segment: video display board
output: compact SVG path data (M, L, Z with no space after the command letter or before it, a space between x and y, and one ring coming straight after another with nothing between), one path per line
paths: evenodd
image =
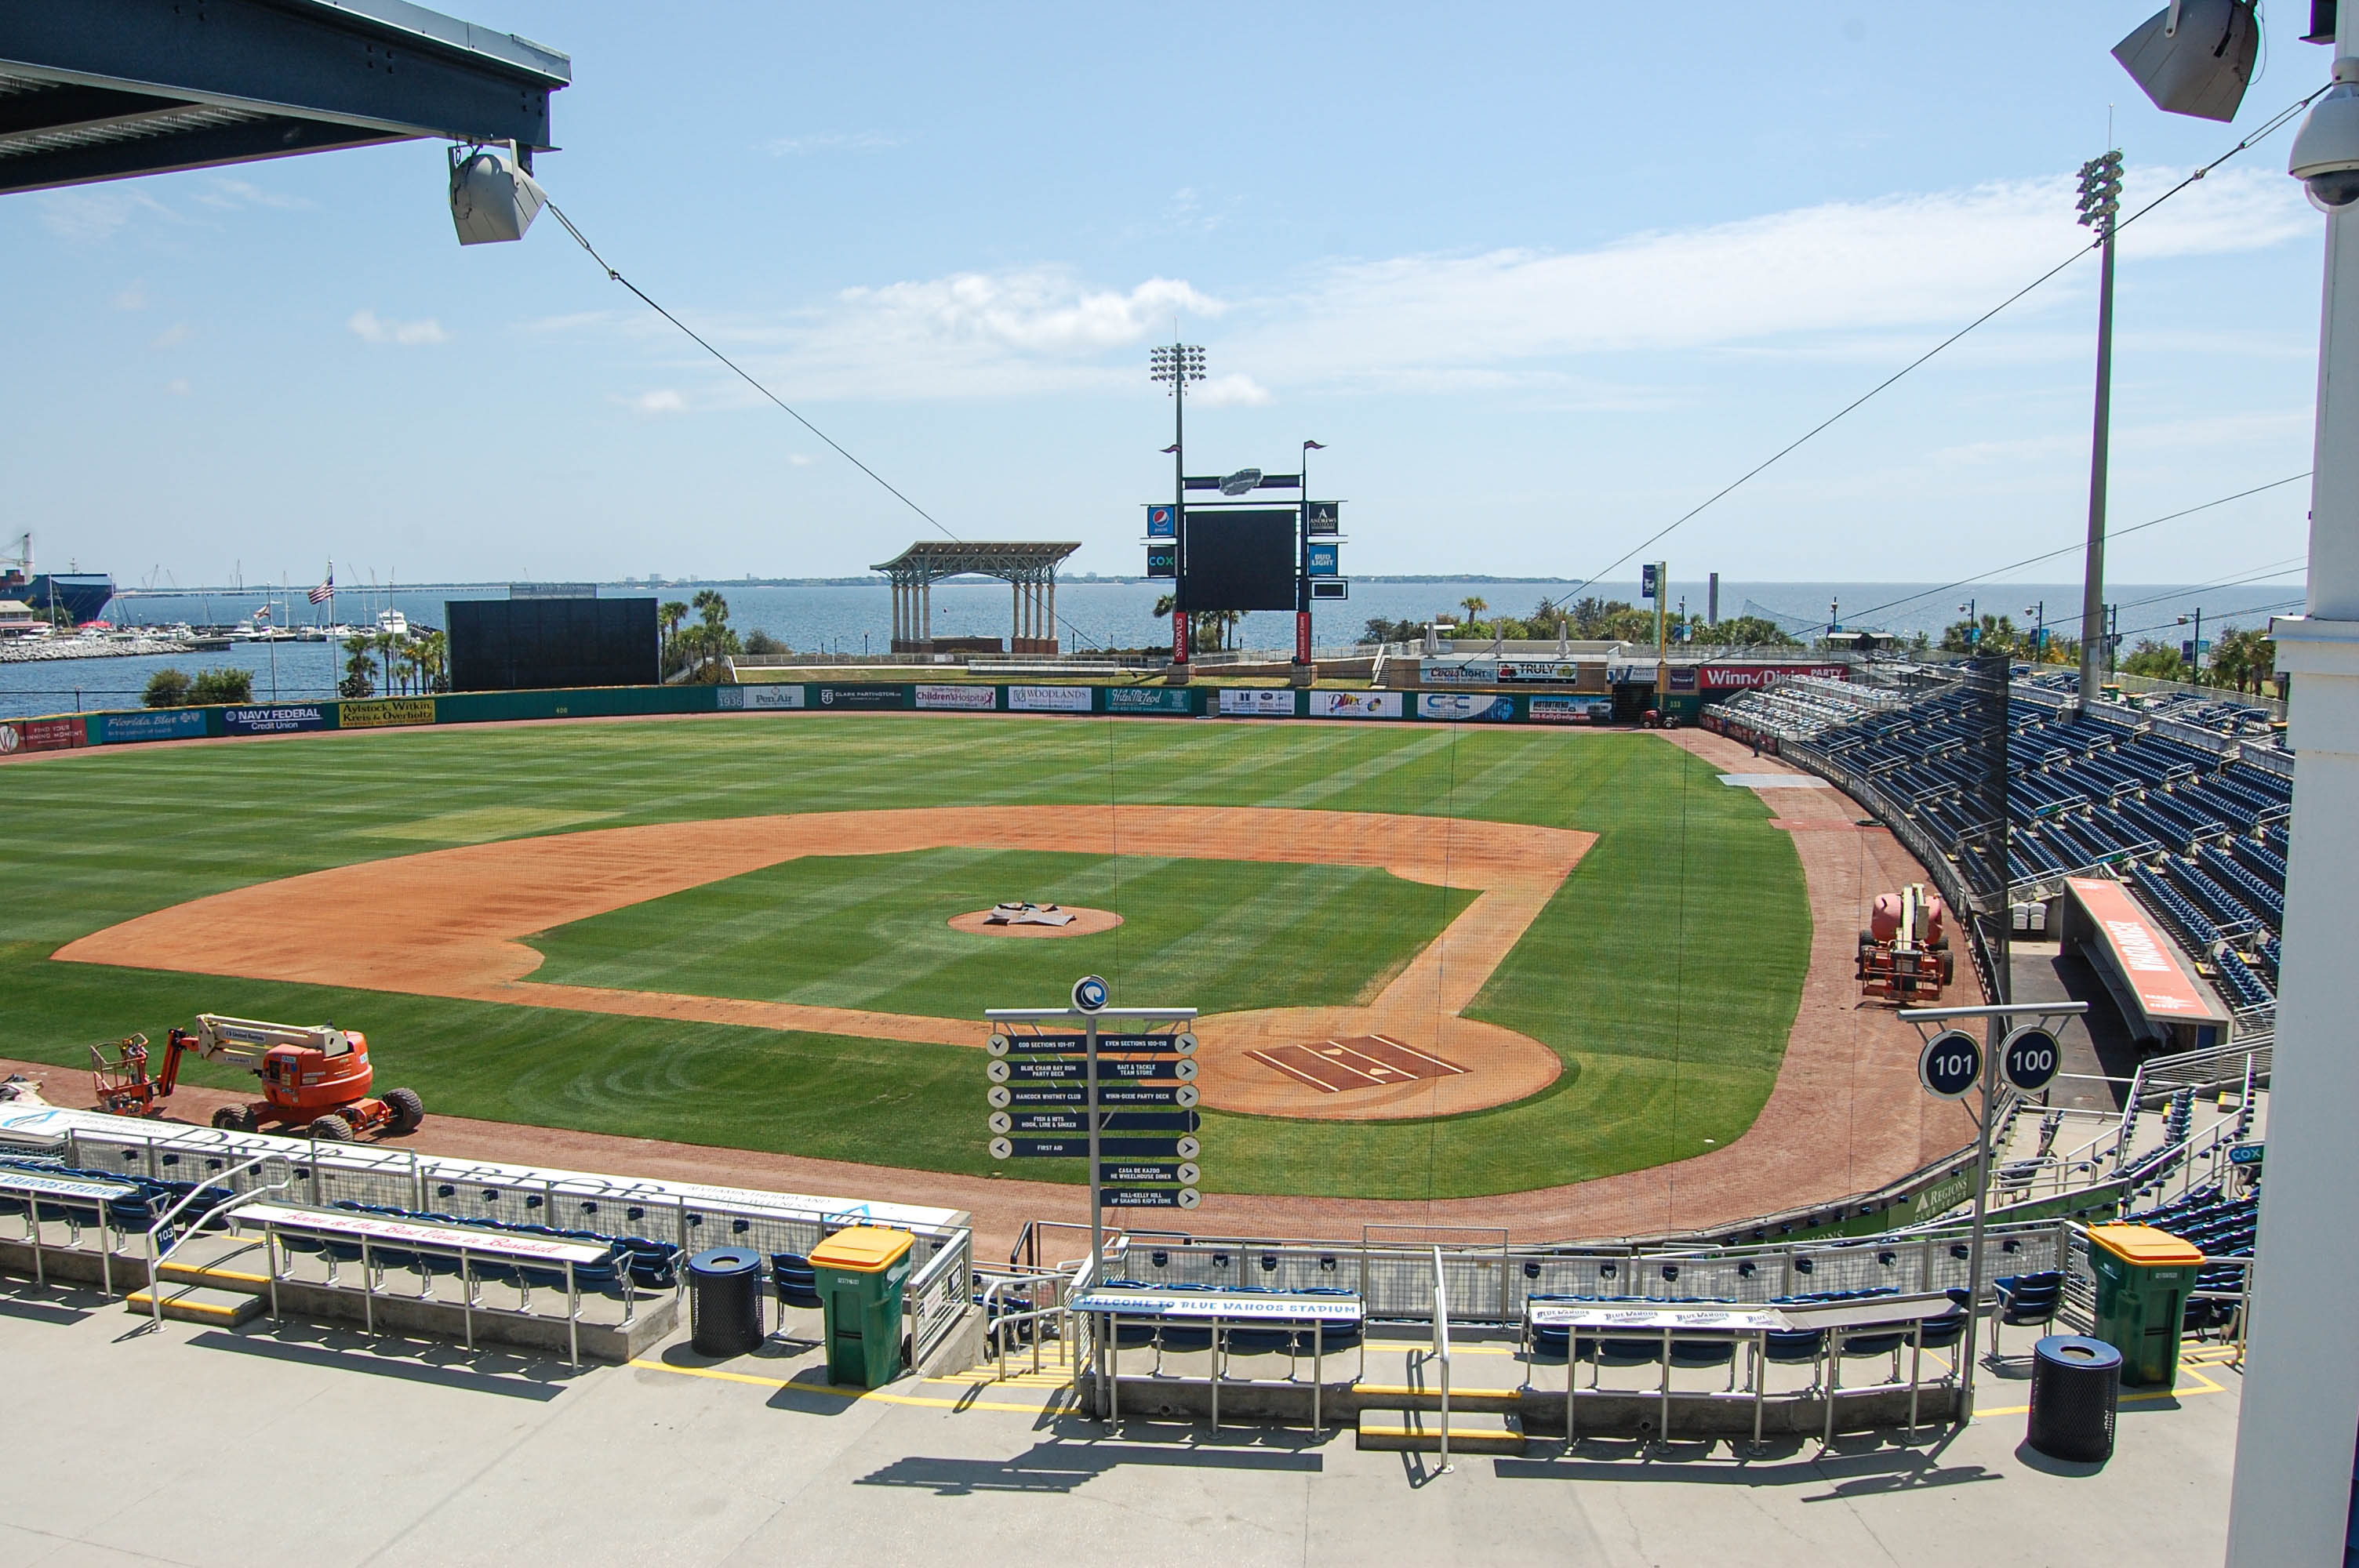
M1297 608L1297 510L1190 510L1187 514L1183 601L1190 611L1289 611Z
M446 601L451 686L457 692L660 684L656 598L622 599L571 598Z

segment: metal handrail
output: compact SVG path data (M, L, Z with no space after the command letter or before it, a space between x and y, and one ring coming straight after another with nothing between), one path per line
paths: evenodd
M284 1192L294 1181L293 1168L287 1155L275 1152L267 1152L199 1183L150 1225L144 1237L153 1326L161 1327L161 1268L179 1248L214 1217L273 1193ZM158 1252L158 1238L206 1189L274 1160L288 1166L288 1174L280 1182L255 1187L211 1208L184 1234Z
M1435 1358L1439 1361L1440 1384L1440 1472L1450 1471L1450 1418L1451 1356L1444 1262L1440 1246L1432 1248L1434 1272L1433 1336Z

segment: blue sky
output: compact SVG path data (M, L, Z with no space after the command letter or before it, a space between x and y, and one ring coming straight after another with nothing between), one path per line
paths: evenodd
M1179 330L1210 352L1209 397L1190 408L1191 469L1282 468L1314 437L1316 490L1348 498L1346 570L1586 576L2076 247L2071 177L2116 124L2133 205L2325 80L2326 50L2299 44L2286 4L2236 128L2162 116L2107 56L2148 2L1884 5L962 7L653 6L540 0L455 0L448 8L571 54L542 180L607 256L962 536L1082 539L1073 570L1136 571L1139 503L1169 492L1169 405L1145 377L1147 347ZM33 528L47 565L104 566L125 583L397 575L402 580L855 572L930 529L614 287L547 217L517 245L459 248L443 203L441 147L415 144L0 200L6 483L0 535ZM2085 498L2095 266L2085 264L1652 550L1685 579L1929 580L1985 568L2078 538ZM2308 467L2322 224L2284 175L2284 131L2124 233L2115 416L2114 519L2136 522ZM2299 557L2307 487L2296 485L2123 542L2116 580L2196 582Z

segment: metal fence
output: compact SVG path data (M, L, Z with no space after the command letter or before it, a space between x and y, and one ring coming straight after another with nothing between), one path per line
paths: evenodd
M1905 1294L1966 1286L1969 1279L1968 1227L1953 1224L1901 1236L1738 1248L1541 1248L1500 1244L1424 1245L1239 1238L1122 1238L1109 1264L1108 1274L1148 1285L1255 1286L1279 1292L1333 1289L1356 1291L1369 1318L1424 1323L1431 1318L1437 1249L1452 1317L1461 1323L1519 1323L1527 1301L1542 1296L1631 1297L1760 1303L1802 1294L1887 1288ZM2064 1268L2071 1227L2063 1221L2041 1220L1990 1227L1982 1281Z

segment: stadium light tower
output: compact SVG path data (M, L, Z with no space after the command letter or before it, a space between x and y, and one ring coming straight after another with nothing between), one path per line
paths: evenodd
M1205 379L1205 351L1203 347L1176 343L1153 348L1150 352L1150 379L1165 384L1174 402L1175 437L1171 449L1175 465L1174 513L1175 562L1173 624L1173 665L1183 669L1189 663L1191 630L1186 600L1184 416L1185 386Z
M2101 255L2098 331L2082 611L2083 627L2100 623L2103 611L2104 556L2109 468L2109 432L2114 308L2115 234L2124 155L2112 149L2081 167L2078 222L2094 229ZM2102 696L2103 679L2098 645L2084 636L2081 655L2078 694L2083 713L2093 708Z
M2273 622L2279 669L2294 675L2288 737L2298 756L2267 1132L2267 1163L2256 1256L2268 1260L2258 1274L2238 1430L2226 1559L2231 1568L2343 1562L2352 1519L2354 1437L2359 1435L2359 1358L2352 1355L2351 1312L2359 1296L2359 1239L2351 1224L2348 1128L2359 1103L2359 1052L2351 1047L2345 968L2359 930L2349 891L2359 876L2359 0L2313 0L2309 40L2335 44L2331 85L2314 103L2293 145L2288 167L2327 217L2306 613ZM2115 50L2161 107L2220 119L2233 114L2253 59L2252 12L2239 0L2178 0Z

